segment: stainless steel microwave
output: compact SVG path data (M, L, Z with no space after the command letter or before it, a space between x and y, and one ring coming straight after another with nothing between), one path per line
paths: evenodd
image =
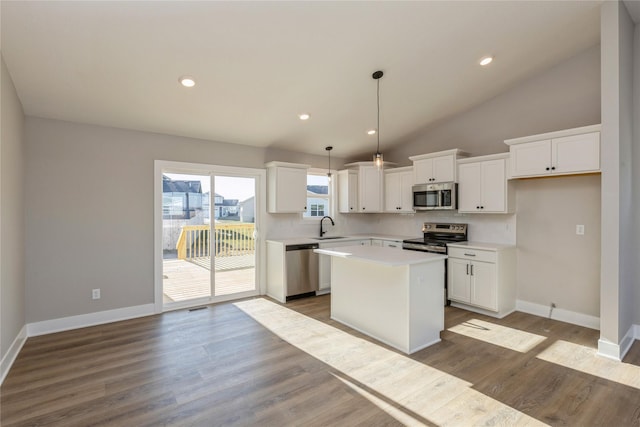
M413 198L413 208L416 210L453 210L457 209L457 184L453 182L433 184L420 184L412 186Z

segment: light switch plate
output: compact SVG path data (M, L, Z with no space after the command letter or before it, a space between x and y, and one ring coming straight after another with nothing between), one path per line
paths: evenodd
M576 225L576 234L579 235L584 235L585 233L585 226L583 225Z

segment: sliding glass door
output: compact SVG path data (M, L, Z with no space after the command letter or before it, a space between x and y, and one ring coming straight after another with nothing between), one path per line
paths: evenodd
M162 309L165 310L249 296L257 294L257 258L259 250L257 226L259 213L258 204L261 173L246 169L197 165L182 165L171 162L171 166L161 168L162 190L161 217L162 226L161 239L162 250L161 275ZM160 296L157 290L156 299Z

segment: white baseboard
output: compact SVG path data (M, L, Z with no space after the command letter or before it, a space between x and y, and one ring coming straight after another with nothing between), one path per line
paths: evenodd
M620 345L613 343L605 339L601 338L598 341L598 355L604 357L618 361L621 361L622 359L620 351L621 348Z
M29 337L64 331L119 321L155 314L155 305L154 303L103 311L38 322L27 324L27 333Z
M593 316L567 310L560 308L554 308L552 312L552 319L569 323L597 330L600 330L600 318ZM517 300L516 303L516 310L518 311L543 317L549 317L549 306L533 303L527 301Z
M10 346L8 350L5 355L0 362L0 385L2 384L5 378L19 353L27 339L27 325L24 325Z

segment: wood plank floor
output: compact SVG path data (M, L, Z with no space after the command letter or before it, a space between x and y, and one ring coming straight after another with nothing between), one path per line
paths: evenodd
M416 414L319 359L282 340L230 302L195 311L180 311L28 339L0 391L0 422L1 426L46 425L62 426L253 425L411 425L396 414L411 416L416 424L435 425L434 421ZM640 343L636 342L622 364L591 358L599 336L597 331L517 312L500 320L449 307L446 311L446 329L442 334L442 342L407 357L407 361L467 384L472 391L545 424L561 426L640 426ZM358 338L375 341L329 319L329 295L292 301L286 307ZM455 401L455 408L476 405L477 401ZM475 422L464 418L450 424L469 425ZM435 401L444 397L435 395L429 398Z

